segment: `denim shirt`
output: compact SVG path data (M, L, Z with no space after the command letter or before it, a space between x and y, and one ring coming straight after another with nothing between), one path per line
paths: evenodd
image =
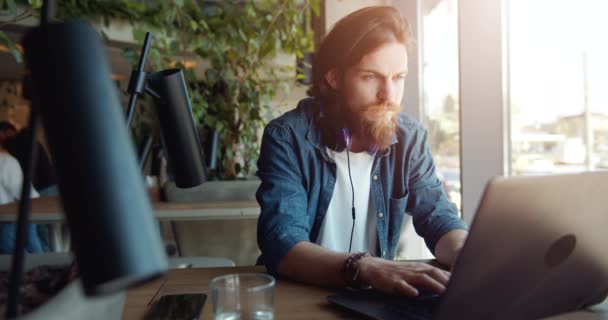
M270 273L276 274L279 263L292 247L302 241L315 242L332 197L336 180L336 165L326 152L318 123L318 106L311 97L300 101L297 107L270 122L264 130L257 174L262 182L255 196L261 208L257 231L258 244L262 253L259 262L263 262ZM376 153L371 174L371 199L376 216L378 240L378 254L384 259L394 259L405 213L411 215L416 232L425 239L426 244L432 253L440 237L453 229L467 229L466 225L457 215L457 208L447 199L442 184L435 174L435 168L427 141L427 132L416 120L400 112L395 139L387 150Z

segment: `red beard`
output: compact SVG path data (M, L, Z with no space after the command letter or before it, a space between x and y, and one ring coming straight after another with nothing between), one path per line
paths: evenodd
M351 110L350 124L350 128L363 139L368 146L376 147L380 150L384 150L388 148L392 142L396 131L397 119L400 106L390 102L385 102L380 104L365 106L357 110Z

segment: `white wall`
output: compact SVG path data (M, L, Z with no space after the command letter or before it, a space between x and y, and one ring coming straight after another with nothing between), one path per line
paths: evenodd
M378 5L390 5L392 1L390 0L325 0L325 17L326 15L325 23L327 31L339 20L343 17L355 11L364 7Z

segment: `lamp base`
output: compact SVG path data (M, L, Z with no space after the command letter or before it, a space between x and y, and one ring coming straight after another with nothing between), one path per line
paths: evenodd
M126 293L124 290L117 293L101 297L89 297L85 296L80 278L70 283L54 297L38 308L17 319L22 320L62 319L70 320L83 319L97 320L106 319L120 319L123 314L124 305L126 300Z
M164 184L163 189L165 197L168 202L188 202L192 203L197 202L201 203L208 202L236 201L251 200L255 200L255 194L261 182L257 179L253 180L216 181L209 181L197 186L189 188L178 188L172 180Z

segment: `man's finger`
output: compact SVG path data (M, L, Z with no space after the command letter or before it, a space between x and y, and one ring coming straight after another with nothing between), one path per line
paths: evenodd
M445 274L446 274L449 279L451 277L451 273L453 272L450 271L439 269L441 271Z
M418 290L413 286L404 280L397 280L395 284L394 290L395 292L393 293L402 294L403 294L410 297L414 297L418 296Z
M433 268L427 272L428 275L442 284L442 285L447 286L449 281L449 274L447 274L441 270L436 268Z
M443 293L445 290L445 286L441 283L430 276L428 274L420 273L415 276L411 279L410 283L415 285L418 286L422 286L428 288L437 293Z

